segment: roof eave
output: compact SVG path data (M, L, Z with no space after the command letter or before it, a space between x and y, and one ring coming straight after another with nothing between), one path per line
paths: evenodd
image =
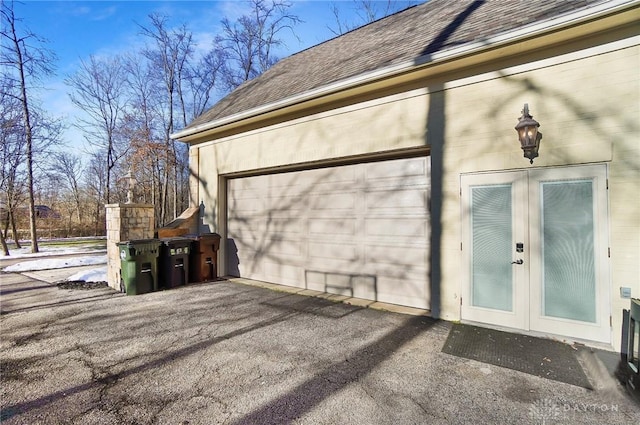
M490 50L517 43L576 26L608 16L617 14L640 5L640 0L613 0L597 4L592 7L537 23L491 37L481 41L465 44L458 47L421 56L409 61L403 62L362 74L302 93L219 119L208 122L197 126L184 129L171 135L173 139L188 142L199 140L208 133L212 133L227 126L272 112L377 81L389 78L421 68L435 66L439 64L474 55Z

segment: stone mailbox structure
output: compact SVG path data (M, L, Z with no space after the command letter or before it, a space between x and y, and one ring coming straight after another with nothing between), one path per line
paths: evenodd
M118 243L124 241L144 239L150 239L154 237L154 206L149 204L125 203L123 204L106 204L107 245L108 269L107 277L109 286L120 291L120 260Z

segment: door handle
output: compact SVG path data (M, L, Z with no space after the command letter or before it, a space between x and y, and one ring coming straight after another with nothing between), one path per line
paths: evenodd
M521 259L517 259L519 260L514 261L513 260L511 264L516 264L520 265L524 263L525 262Z

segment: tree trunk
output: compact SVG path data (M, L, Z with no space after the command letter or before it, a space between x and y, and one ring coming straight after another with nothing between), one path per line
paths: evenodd
M5 256L9 256L10 254L5 238L3 233L0 230L0 244L1 242L3 252Z
M17 226L13 209L13 206L9 206L9 220L11 227L13 238L15 244L17 249L19 249L22 247L19 241L19 236L17 230Z
M6 215L3 219L3 229L1 230L5 239L8 237L8 231L10 222L9 219L9 210L8 212L7 210Z
M18 57L18 68L20 76L22 109L23 109L23 117L25 129L26 143L27 180L29 205L29 217L31 244L31 252L35 253L39 252L37 239L36 218L34 188L33 163L33 136L30 117L30 113L26 89L26 82L24 68L24 60L22 56L22 51L16 37L14 36L16 52Z

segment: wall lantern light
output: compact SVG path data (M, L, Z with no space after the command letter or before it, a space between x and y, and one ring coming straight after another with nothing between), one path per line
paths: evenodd
M523 111L518 123L515 127L515 129L518 133L518 137L522 148L524 152L524 157L529 159L532 165L534 158L538 157L538 153L540 142L542 135L538 130L540 124L536 121L533 118L529 113L528 104L525 103Z

